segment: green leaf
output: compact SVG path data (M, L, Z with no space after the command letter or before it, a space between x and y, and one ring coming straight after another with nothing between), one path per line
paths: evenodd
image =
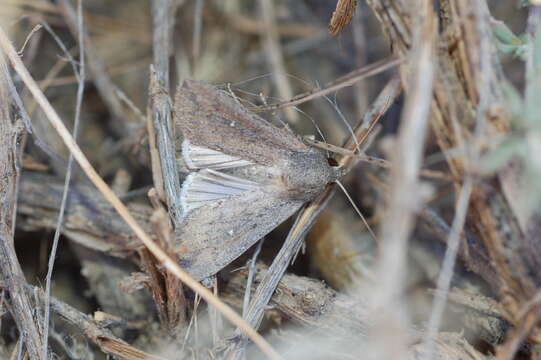
M493 33L497 40L502 43L508 45L525 45L521 38L516 36L502 21L498 21L493 24L492 30L493 28Z
M499 21L494 23L492 27L493 33L496 39L496 43L498 50L506 54L510 54L516 57L519 57L523 59L526 53L528 43L524 40L528 38L523 35L516 36L503 22Z
M527 149L524 137L520 136L509 136L498 146L486 154L482 156L480 163L480 173L484 175L491 174L508 163L513 156L518 155L524 155Z

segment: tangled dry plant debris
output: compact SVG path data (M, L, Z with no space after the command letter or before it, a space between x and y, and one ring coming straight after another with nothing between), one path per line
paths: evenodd
M260 0L252 3L238 0L71 1L1 0L0 28L0 357L47 360L55 357L98 359L104 354L122 359L256 358L485 359L540 359L540 220L539 101L541 65L541 9L535 1L400 0L326 1ZM221 268L201 284L184 271L194 267L184 255L203 252L182 230L189 227L198 240L206 230L187 225L186 193L198 174L215 174L212 201L197 211L205 212L253 187L261 168L273 166L250 155L226 149L251 139L260 139L249 147L275 148L280 141L253 135L234 116L246 116L262 133L275 127L301 135L319 133L297 148L320 147L329 167L339 168L344 196L331 184L304 204L293 221L277 228L238 258L222 260L232 249L219 249L198 268ZM179 122L171 95L186 78L222 85L214 103L189 109L195 117L209 107L233 128L219 133L224 144L188 144ZM223 244L232 244L272 222L266 214L255 215L256 202L244 205L245 225L223 233ZM273 184L305 194L308 190L290 187L288 174L266 171ZM216 230L231 221L226 213L214 222ZM385 170L363 160L384 158ZM219 166L209 160L213 156L223 161ZM298 195L284 194L283 202ZM224 139L226 132L240 138Z

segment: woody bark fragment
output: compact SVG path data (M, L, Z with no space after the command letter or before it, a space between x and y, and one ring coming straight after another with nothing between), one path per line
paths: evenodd
M153 46L154 71L151 71L151 84L149 88L150 110L154 126L156 141L159 149L161 174L153 174L154 178L162 176L161 181L155 181L160 198L167 202L171 216L176 227L180 224L182 213L180 202L180 183L176 160L175 142L175 134L171 114L172 110L169 92L169 58L172 33L173 17L177 5L174 1L166 0L152 2L153 19L154 23ZM159 185L163 183L163 188Z
M31 360L37 360L42 359L41 352L42 342L38 325L34 320L33 314L36 314L36 307L31 301L24 289L26 281L14 249L14 237L16 204L19 173L20 147L24 129L21 121L16 119L11 113L11 105L7 79L10 75L2 53L0 51L0 180L0 229L0 279L4 281L8 290L8 301L11 305L12 315L19 331L20 341L24 341L24 346L28 355Z

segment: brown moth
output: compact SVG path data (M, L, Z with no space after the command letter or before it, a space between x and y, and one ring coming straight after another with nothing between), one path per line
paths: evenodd
M340 169L330 166L325 156L317 150L304 144L288 127L279 128L247 110L229 95L213 86L187 79L177 91L174 112L176 128L183 134L182 159L190 172L182 185L181 198L184 213L182 224L175 242L175 248L181 266L195 278L200 280L214 274L238 257L256 242L293 214L307 201L312 199L340 176Z

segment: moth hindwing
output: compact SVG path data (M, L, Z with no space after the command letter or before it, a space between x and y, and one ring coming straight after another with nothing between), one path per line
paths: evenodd
M201 206L237 195L239 195L246 191L255 189L259 186L255 182L230 175L211 169L205 169L200 171L189 174L182 185L181 194L181 202L184 212L187 213L192 210Z
M339 172L329 166L324 156L316 150L308 147L287 127L279 128L245 109L228 94L210 85L194 81L185 81L177 93L175 107L175 126L183 134L182 157L187 169L191 171L182 185L183 220L176 239L176 248L181 265L195 278L200 279L213 275L239 256L251 246L298 210L303 203L321 192L328 183L336 179Z

